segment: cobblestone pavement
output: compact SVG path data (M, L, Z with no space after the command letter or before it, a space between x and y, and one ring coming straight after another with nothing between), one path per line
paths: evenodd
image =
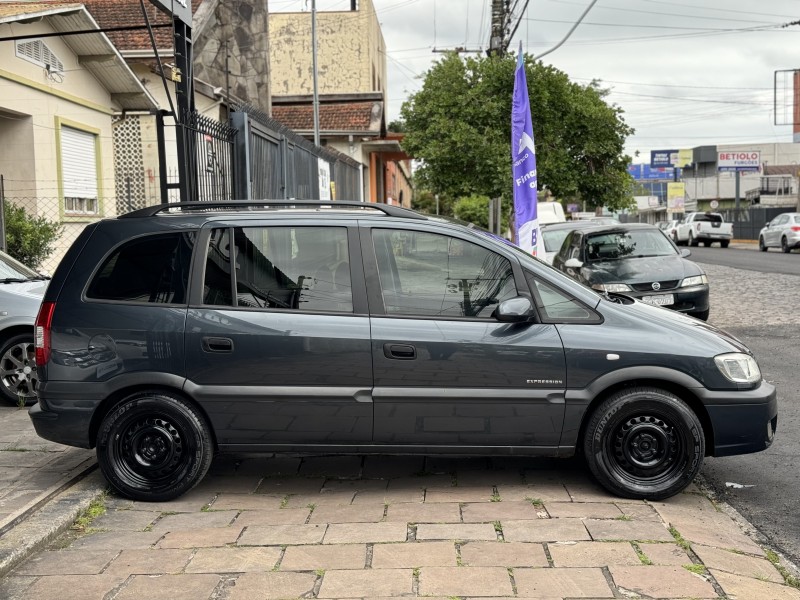
M800 276L765 273L709 264L701 264L709 279L711 308L709 322L720 327L744 327L774 325L789 325L796 326L800 318L797 306L797 296L800 285Z

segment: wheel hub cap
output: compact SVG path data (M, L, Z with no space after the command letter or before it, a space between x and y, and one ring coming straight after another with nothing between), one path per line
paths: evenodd
M35 364L35 350L32 343L21 343L7 349L6 353L0 358L0 382L10 395L27 399L35 396L38 380Z

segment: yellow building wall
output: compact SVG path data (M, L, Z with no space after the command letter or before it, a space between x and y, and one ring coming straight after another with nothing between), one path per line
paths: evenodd
M317 42L318 94L343 94L363 92L386 92L386 49L381 29L371 0L360 0L358 11L323 12L317 11ZM298 13L271 13L269 18L270 44L270 75L271 91L274 96L295 95L311 95L313 90L312 50L311 39L311 12Z

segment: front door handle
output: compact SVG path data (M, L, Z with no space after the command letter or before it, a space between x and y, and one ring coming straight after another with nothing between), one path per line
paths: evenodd
M403 360L412 360L416 358L416 351L415 347L411 345L386 343L388 344L384 344L384 354L387 358Z
M207 352L228 353L232 352L234 347L232 338L218 337L206 336L202 338L202 349Z

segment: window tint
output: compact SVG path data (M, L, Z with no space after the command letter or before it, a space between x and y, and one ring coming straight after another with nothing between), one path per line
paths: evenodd
M87 298L133 302L160 303L185 303L187 299L188 270L195 239L195 232L148 236L137 238L122 245L107 258L91 282L87 291Z
M697 214L694 218L694 222L722 222L723 220L721 215L716 213L703 213Z
M268 227L264 228L252 227L214 230L210 239L204 283L204 304L244 307L345 312L353 311L346 227ZM232 301L231 260L231 248L235 257L235 302ZM233 245L230 238L232 230Z
M526 278L533 292L538 309L546 320L557 321L597 321L597 315L563 292L534 277L532 273L526 272Z
M388 314L403 315L490 318L498 302L517 296L510 261L477 245L444 235L407 231L375 229L373 235L385 308Z

